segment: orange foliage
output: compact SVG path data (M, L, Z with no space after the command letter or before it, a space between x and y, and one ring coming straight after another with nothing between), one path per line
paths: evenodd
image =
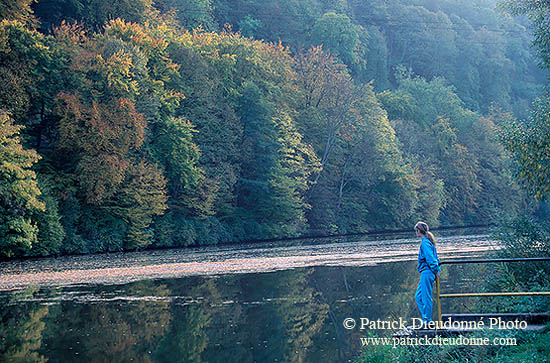
M90 154L99 153L109 153L124 155L133 150L138 150L144 142L144 137L146 121L142 114L138 113L133 102L125 98L115 99L103 104L92 100L91 106L84 105L76 94L60 93L57 98L58 104L58 111L62 118L60 122L60 148L67 148L75 147L84 153Z
M76 151L81 159L78 164L80 185L84 190L87 201L92 204L98 204L115 193L117 187L123 182L128 163L129 152L138 150L144 142L144 137L146 122L142 114L136 112L134 103L125 98L115 99L105 104L92 101L91 105L84 105L76 94L60 93L57 98L58 112L61 116L59 132L60 139L58 147L62 149Z

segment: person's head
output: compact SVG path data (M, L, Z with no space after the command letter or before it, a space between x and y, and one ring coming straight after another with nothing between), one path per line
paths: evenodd
M428 225L424 222L419 221L415 226L415 229L417 236L426 236L435 246L435 238L431 232L430 233Z

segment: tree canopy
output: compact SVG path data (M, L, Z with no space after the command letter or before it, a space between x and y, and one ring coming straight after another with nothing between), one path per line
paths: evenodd
M490 1L369 1L271 0L266 2L213 0L101 1L16 1L0 7L0 91L2 166L0 252L3 257L128 250L154 246L181 246L316 234L349 233L404 227L421 218L434 226L489 222L497 209L519 209L523 195L511 175L506 148L521 166L516 172L539 196L547 192L547 166L522 160L547 160L542 148L524 146L546 143L546 98L537 101L528 125L512 123L504 147L497 142L497 131L515 116L522 117L545 81L529 49L529 34L522 22L500 17ZM517 12L537 11L522 6Z

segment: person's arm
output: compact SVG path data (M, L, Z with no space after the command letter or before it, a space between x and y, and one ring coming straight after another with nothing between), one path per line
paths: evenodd
M437 275L440 271L439 262L435 256L434 252L433 254L433 249L429 246L428 242L422 241L421 246L422 253L425 259L428 266L435 275Z

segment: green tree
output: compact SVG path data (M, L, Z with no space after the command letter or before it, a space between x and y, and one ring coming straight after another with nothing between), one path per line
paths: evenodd
M548 30L548 12L549 6L545 1L531 0L524 0L520 1L514 0L502 0L499 5L503 9L508 11L514 15L527 15L531 21L534 29L534 38L533 43L537 49L537 53L541 62L540 64L545 68L550 68L550 33Z
M348 65L356 63L354 51L357 46L359 41L357 32L354 25L349 17L344 14L337 14L333 12L328 12L318 19L311 32L312 44L317 45L322 45L325 50L336 56L343 62Z
M304 229L305 225L304 213L306 206L303 198L309 184L309 177L314 170L317 159L311 148L302 142L302 137L293 124L293 120L285 113L277 110L263 95L259 87L252 83L244 87L239 103L238 113L243 124L243 135L241 172L237 190L237 204L241 213L250 224L245 227L244 238L260 233L257 237L266 236L286 236L295 235Z
M0 112L0 244L0 253L6 257L11 257L28 251L38 242L37 238L38 228L35 222L31 220L32 213L45 210L45 204L37 198L41 193L38 187L35 173L31 168L41 157L33 150L25 150L21 144L19 133L23 126L14 125L7 112Z
M81 1L79 0L55 0L53 1L39 1L33 6L36 16L42 23L42 28L45 32L49 32L52 28L60 25L63 21L71 23L77 22L82 24L88 29L98 31L111 20L119 18L134 23L144 23L148 20L155 20L158 16L158 12L153 5L153 0L116 0L112 1L100 0Z
M543 96L536 99L533 104L533 109L529 118L525 121L519 121L509 115L503 125L503 130L500 134L500 139L504 146L511 154L516 166L516 174L520 180L527 189L528 193L538 199L547 199L550 189L550 97Z
M247 15L244 19L239 22L239 30L243 36L248 37L254 37L258 30L261 26L261 22L253 17L249 15Z
M44 180L45 174L39 174L39 186L42 193L40 200L45 204L45 211L36 213L32 218L37 221L38 231L37 238L39 242L30 252L31 255L36 255L43 256L59 254L61 249L62 244L66 234L61 223L61 216L59 212L58 200L52 190L51 181Z
M546 199L550 188L549 174L550 162L548 130L550 126L550 97L546 93L534 100L528 119L522 122L508 116L503 126L503 130L500 134L501 141L507 150L511 153L516 165L516 174L526 187L529 193L537 199ZM548 10L550 6L545 2L530 0L520 2L512 0L502 1L501 6L515 15L527 15L532 22L534 29L534 38L533 42L537 49L541 67L550 68L550 48L549 44L550 34L548 30Z
M175 11L177 19L181 25L187 29L194 29L200 27L206 30L216 30L217 26L213 14L212 0L156 0L153 5L156 8L163 14L171 11Z
M434 79L429 82L420 77L415 77L403 69L401 75L400 88L392 93L387 91L379 95L393 120L403 120L403 122L395 122L398 137L404 145L404 150L413 165L421 172L427 174L420 179L424 179L431 174L435 180L441 179L445 192L445 200L440 204L442 214L440 220L443 224L471 223L479 217L477 207L480 202L481 185L479 160L465 145L472 126L480 116L465 108L452 87L446 85L443 79ZM434 196L440 194L433 190L427 194Z
M32 127L28 114L32 109L35 102L46 94L52 95L47 92L48 88L57 88L50 84L47 74L53 72L50 67L53 54L49 44L49 39L35 30L29 29L22 21L2 19L0 23L0 84L0 108L10 112L17 123Z
M126 175L126 179L120 188L119 192L113 196L113 197L105 207L108 211L117 216L126 222L128 226L125 248L132 249L148 246L152 242L152 236L150 227L154 216L161 215L165 212L167 197L165 193L166 181L160 168L156 165L149 164L142 160L132 165L129 169Z
M157 157L165 167L165 173L169 181L169 192L177 199L191 193L193 189L198 188L200 183L203 178L202 170L197 166L200 156L200 152L197 146L193 142L193 134L197 132L193 125L188 121L180 119L171 118L164 123L163 127L159 132L159 137L154 140L155 150ZM205 213L207 214L210 207L206 206Z

